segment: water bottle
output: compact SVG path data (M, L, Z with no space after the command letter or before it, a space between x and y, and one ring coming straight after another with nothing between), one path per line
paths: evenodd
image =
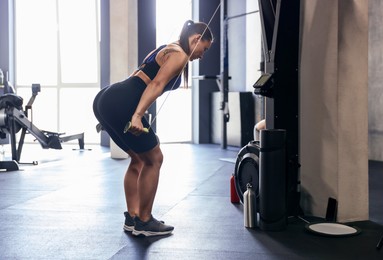
M0 86L3 86L4 84L4 75L2 70L0 68Z
M247 189L244 193L243 195L244 205L244 226L248 228L254 228L256 225L256 214L255 209L256 211L255 204L255 193L250 183L247 184Z

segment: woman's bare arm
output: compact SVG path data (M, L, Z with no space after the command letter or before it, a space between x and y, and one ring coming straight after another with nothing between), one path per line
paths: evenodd
M173 78L181 73L188 60L187 56L184 52L180 51L178 52L170 52L161 66L156 76L147 86L141 98L134 114L131 121L132 125L130 131L135 134L140 134L142 131L143 125L142 127L141 119L144 114L150 106L162 93L164 88L169 81Z

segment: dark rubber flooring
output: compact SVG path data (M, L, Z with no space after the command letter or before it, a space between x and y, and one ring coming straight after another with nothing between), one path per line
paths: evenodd
M243 224L243 209L241 204L230 203L229 180L235 165L219 158L235 158L239 148L230 148L224 151L217 145L168 144L162 146L165 158L153 213L155 217L175 226L174 234L164 237L139 238L123 231L125 203L122 183L124 172L130 160L112 160L107 149L97 147L84 151L72 150L72 145L66 145L63 150L44 150L36 145L26 145L22 155L22 162L39 161L37 166L21 165L21 170L14 172L0 172L0 259L183 259L361 259L383 259L383 249L377 250L376 245L383 232L383 162L370 162L370 221L349 223L363 230L359 235L350 237L325 237L308 233L305 229L305 222L292 216L285 231L277 232L266 232L259 229L246 229Z

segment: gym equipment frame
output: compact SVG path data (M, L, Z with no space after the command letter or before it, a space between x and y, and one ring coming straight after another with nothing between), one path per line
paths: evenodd
M266 131L281 129L286 131L285 142L285 170L284 170L286 186L286 216L296 216L301 214L300 202L299 153L299 43L300 11L300 0L258 0L262 32L262 46L264 62L264 70L262 75L254 84L254 94L263 97L265 101L266 121ZM257 176L261 179L263 174L260 170L258 155L262 150L262 145L259 146L255 143L251 143L244 147L238 155L235 172L236 181L240 181L236 187L239 188L238 193L245 193L244 181L252 181L253 187L259 184ZM259 193L259 200L265 199Z
M221 122L221 145L220 143L222 149L227 149L228 144L227 143L227 124L230 120L229 101L229 80L231 80L231 76L229 76L229 49L228 32L229 20L238 18L246 16L252 14L257 13L260 11L255 11L244 13L232 16L228 16L228 7L227 0L220 0L220 63L220 75L207 75L193 76L193 79L204 80L215 80L219 89L221 95L220 104L219 110L221 110L222 121Z
M260 14L261 19L265 69L263 74L254 86L254 93L265 96L266 124L266 129L282 129L286 130L286 177L287 215L291 216L295 216L300 213L300 209L299 202L300 198L299 161L299 39L300 17L300 0L259 0Z
M32 84L32 95L23 112L22 107L23 99L13 93L7 93L0 97L0 138L5 139L7 134L9 134L10 138L12 154L12 161L0 161L0 169L8 171L14 171L19 170L19 166L21 154L24 143L25 135L28 133L34 136L41 145L43 149L62 149L61 143L77 139L79 144L79 149L84 149L84 133L80 133L71 135L65 135L65 133L59 133L41 130L34 125L28 118L28 110L32 110L32 105L38 93L41 89L40 84ZM17 146L17 140L16 135L21 129L21 133ZM32 164L37 165L35 160Z

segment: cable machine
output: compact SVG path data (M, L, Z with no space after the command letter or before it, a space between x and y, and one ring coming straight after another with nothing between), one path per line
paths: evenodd
M228 144L227 143L227 124L230 120L229 101L229 81L231 78L229 75L229 68L228 53L229 49L228 36L228 26L230 20L246 16L251 14L258 13L259 10L231 16L228 16L227 11L227 0L220 0L219 8L220 8L220 75L206 75L194 76L193 79L204 80L215 80L219 89L220 95L220 105L219 109L221 112L220 128L221 134L221 140L220 144L222 149L227 149Z
M251 142L246 146L242 148L238 155L235 170L236 186L239 197L243 198L247 183L251 183L253 187L256 187L257 201L260 205L265 204L273 206L271 202L276 200L273 193L277 187L272 183L262 183L272 172L265 173L260 171L260 163L265 161L259 160L262 152L276 151L275 145L271 143L280 138L270 137L264 143L271 144L271 147L262 147L262 134L267 135L269 130L284 130L282 146L284 152L283 165L283 183L280 188L285 189L280 205L286 217L299 215L301 210L299 204L300 197L299 164L299 58L299 34L300 0L258 0L261 21L264 64L264 69L263 73L253 86L255 95L261 96L265 98L266 124L266 130L261 132L261 142ZM267 182L279 182L275 179L271 178ZM269 160L268 164L275 164L275 160ZM266 195L261 193L262 187ZM261 214L262 208L257 207ZM276 169L273 165L269 168ZM280 210L278 208L270 211Z

